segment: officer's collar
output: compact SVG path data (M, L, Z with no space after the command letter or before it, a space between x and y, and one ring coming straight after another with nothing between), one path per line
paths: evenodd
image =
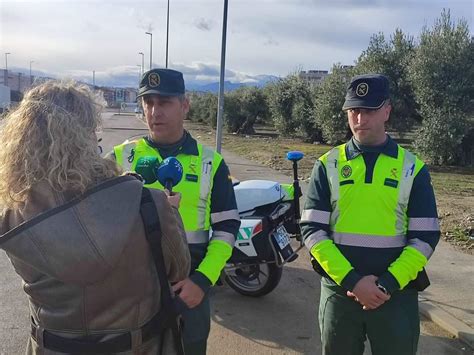
M396 143L392 139L388 134L387 139L385 143L379 146L364 146L357 142L353 136L350 141L346 145L345 151L347 159L351 160L355 158L359 155L365 152L372 152L381 153L396 159L398 156L398 147Z
M152 141L149 136L143 137L148 145L158 150L163 149L173 148L174 145L176 145L176 150L180 149L179 150L179 154L193 155L198 156L199 154L197 142L189 133L186 129L184 132L184 136L181 143L179 142L167 146L159 145Z

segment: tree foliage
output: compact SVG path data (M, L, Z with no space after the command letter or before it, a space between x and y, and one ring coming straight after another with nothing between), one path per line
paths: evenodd
M419 126L414 145L423 158L435 164L473 164L474 157L474 42L465 19L454 23L451 19L449 11L444 10L431 28L424 26L418 41L398 29L387 40L382 32L371 36L368 48L360 55L355 67L350 69L339 64L334 65L331 72L319 86L313 86L301 78L295 73L270 84L263 89L246 87L226 94L224 102L224 120L227 131L248 134L254 133L253 125L257 122L272 123L282 136L297 136L312 142L317 141L335 144L347 139L348 130L346 115L341 111L347 86L352 75L367 73L381 73L386 75L390 80L392 110L388 128L403 133L412 130L415 125ZM215 128L217 113L217 95L208 93L191 95L192 104L189 116L191 120L204 122Z
M189 93L190 105L190 110L188 114L188 119L194 122L200 122L205 123L210 126L214 128L216 127L217 117L218 102L218 98L216 94L210 93Z
M315 124L321 128L322 133L325 143L334 144L344 141L347 137L349 132L346 114L341 110L345 99L346 89L349 83L352 74L352 70L344 67L339 64L333 66L331 74L325 78L325 79L317 90L314 114Z
M415 52L415 45L413 37L404 34L401 29L396 29L388 42L382 32L371 37L368 48L364 51L359 58L354 72L358 74L369 73L380 73L385 75L389 78L391 95L392 110L390 119L388 123L388 127L401 133L405 132L411 129L415 121L420 121L412 85L409 79L408 69Z
M262 89L255 87L242 87L225 95L224 104L224 121L226 129L229 132L241 134L254 134L254 124L258 121L265 121L269 114L265 96Z
M285 78L271 84L268 96L268 104L275 128L282 136L300 136L309 141L321 141L321 131L315 124L313 117L313 111L314 107L312 97L312 93L310 85L295 74L291 74Z
M472 119L474 104L474 45L470 36L467 22L462 20L455 24L451 19L449 11L444 10L432 28L425 27L421 33L420 42L410 66L410 74L417 100L420 106L419 111L423 119L422 125L415 143L418 151L435 164L455 164L464 163L458 160L467 153L462 151L464 138L472 127Z

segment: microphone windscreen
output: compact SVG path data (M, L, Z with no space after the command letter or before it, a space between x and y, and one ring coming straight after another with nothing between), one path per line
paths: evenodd
M180 162L174 157L167 157L160 165L157 170L157 176L158 180L163 186L168 187L170 184L172 187L177 185L181 181L183 173L183 168Z
M137 162L135 169L136 173L140 174L144 180L145 184L151 184L157 181L156 172L157 168L159 164L158 162L158 158L150 156L145 157L140 157Z

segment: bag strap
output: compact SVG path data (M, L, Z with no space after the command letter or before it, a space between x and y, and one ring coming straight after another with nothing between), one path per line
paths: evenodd
M150 190L144 187L142 190L142 194L140 212L144 225L146 238L150 246L156 270L158 275L161 291L162 308L163 307L173 311L172 313L176 321L172 322L170 327L172 331L177 351L179 355L184 355L184 351L181 332L178 319L179 315L175 310L174 302L171 296L171 291L166 272L163 255L161 239L162 233L160 221L157 209L151 194Z

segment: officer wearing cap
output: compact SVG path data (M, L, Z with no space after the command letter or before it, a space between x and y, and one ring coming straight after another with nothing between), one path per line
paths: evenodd
M316 161L310 180L308 192L301 218L301 226L306 246L311 254L313 266L322 276L319 312L319 317L323 354L362 354L364 350L364 341L368 336L373 354L415 354L419 336L418 293L429 285L424 267L435 249L440 235L435 199L429 173L424 163L413 154L396 143L385 132L385 124L389 118L391 110L388 79L379 73L352 77L342 109L347 112L348 122L353 135L351 140L330 150Z
M128 141L116 147L111 155L124 170L134 170L137 160L141 157L150 156L157 157L159 161L174 155L183 165L183 179L174 187L174 191L182 193L182 197L179 209L185 228L192 261L191 273L188 278L174 285L173 289L188 308L183 314L184 326L184 344L186 354L205 354L210 327L210 310L208 294L210 287L216 283L224 266L231 255L240 224L233 187L228 168L220 154L198 143L183 127L184 120L189 110L190 104L185 95L185 87L182 73L171 69L152 69L144 74L140 83L138 96L142 101L145 117L150 133L145 137L132 141ZM152 188L165 189L158 181L148 186ZM212 237L208 237L212 227Z

